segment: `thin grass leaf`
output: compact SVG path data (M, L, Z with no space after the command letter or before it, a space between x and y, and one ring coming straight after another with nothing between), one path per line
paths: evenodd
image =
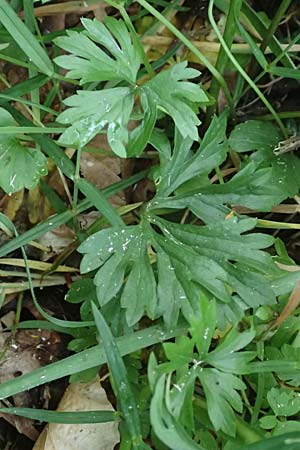
M88 181L83 179L79 179L76 183L78 187L81 191L86 197L98 210L107 220L112 226L119 227L124 227L124 222L120 216L109 202L104 194L98 189Z
M68 210L60 214L54 215L49 218L45 221L37 225L36 226L15 238L11 241L1 246L0 251L0 257L4 256L18 248L25 245L38 238L47 232L58 227L59 226L66 223L80 213L91 207L91 203L87 200L83 200L78 206L77 211ZM101 191L107 198L126 188L136 183L145 177L148 171L147 170L139 173L105 188Z
M262 68L263 70L267 71L268 63L263 53L260 49L258 45L250 35L243 27L240 23L238 19L236 17L236 25L242 38L247 42L251 50L253 55L256 59Z
M101 423L109 422L117 420L117 414L112 411L101 411L97 410L93 411L85 411L65 412L51 411L39 409L27 408L19 408L9 407L7 408L0 408L0 413L5 414L13 414L19 416L24 417L35 420L51 423L74 424Z
M134 447L141 444L142 442L141 426L136 403L131 387L128 380L127 370L120 353L115 339L112 334L109 327L106 322L101 313L92 301L92 309L96 325L103 344L106 355L108 365L114 382L114 386L123 416L132 440Z
M50 76L53 74L54 70L53 65L47 54L18 16L8 3L4 0L0 0L0 21L15 41L28 57L30 61L32 61L40 71Z
M300 73L298 68L293 69L293 68L280 67L276 67L270 66L268 72L274 75L281 77L289 78L299 80L300 78Z
M15 394L51 381L95 367L106 363L107 359L103 345L98 345L89 349L68 357L62 360L38 369L4 383L0 384L0 399L6 398ZM127 335L115 339L121 356L126 355L155 344L183 334L187 331L187 325L181 321L172 331L168 331L162 326L155 326Z
M49 78L49 77L46 76L41 74L34 77L21 82L1 92L3 96L14 97L20 97L25 94L27 94L32 90L37 89L43 86L48 82ZM0 105L7 103L4 98L0 100Z

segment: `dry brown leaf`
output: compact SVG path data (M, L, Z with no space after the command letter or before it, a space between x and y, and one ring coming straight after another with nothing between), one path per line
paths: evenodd
M46 247L50 249L49 253L43 253L42 258L43 261L47 261L55 255L60 253L67 247L71 245L74 241L75 237L73 232L70 228L63 224L55 229L47 232L38 239L39 243Z
M81 158L81 172L83 177L97 187L98 189L102 189L121 180L120 176L121 172L121 159L113 156L88 153L89 152L83 152ZM90 145L101 150L105 150L111 153L110 147L107 142L106 136L99 134L91 141ZM125 196L123 192L121 192L110 198L110 202L115 206L121 206L125 204Z
M90 450L94 449L101 450L113 450L115 445L119 442L118 422L107 422L109 423L89 424L48 424L41 434L34 447L33 450ZM97 378L89 384L75 383L70 385L67 389L58 407L58 411L79 411L102 410L113 410L112 406L109 402L103 389L100 384L99 378Z
M3 212L9 219L13 221L22 204L24 195L24 189L21 190L15 193L10 196L6 195L3 204Z

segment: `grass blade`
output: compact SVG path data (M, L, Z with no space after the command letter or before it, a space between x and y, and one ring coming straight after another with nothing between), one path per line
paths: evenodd
M36 66L40 71L50 76L53 74L54 70L52 63L47 54L35 38L8 3L4 0L0 0L0 20L1 22L8 32L28 57Z
M236 450L299 450L300 446L300 432L294 432L292 433L288 433L278 436L263 440L259 442L256 442L250 445L244 446Z
M39 409L27 408L19 408L10 407L6 408L0 408L0 413L6 413L24 417L35 420L51 423L74 424L101 423L106 422L110 422L116 420L117 416L116 412L110 411L102 411L98 410L92 411L59 412L55 411L51 411Z
M41 236L47 232L56 228L61 225L66 223L90 207L91 207L90 201L84 199L78 206L77 211L68 210L60 214L54 215L38 225L15 238L11 241L1 246L0 251L0 258L15 250L27 244ZM146 170L132 176L105 188L101 191L107 198L126 188L136 183L145 177L148 171ZM53 142L49 138L50 143Z
M2 399L23 391L30 389L45 383L101 365L107 362L105 351L102 345L98 345L91 348L44 367L38 369L26 374L1 384L0 387L0 398ZM115 339L120 353L123 356L141 349L185 333L187 329L187 324L181 323L171 331L167 331L163 326L155 326L130 334Z
M83 179L79 179L76 183L80 190L86 197L98 210L108 221L112 226L117 227L124 227L125 223L112 206L108 201L105 195L98 189L88 181Z
M128 380L127 371L114 337L113 336L110 329L101 313L93 302L92 305L92 309L97 329L102 341L106 356L108 365L110 369L113 380L113 385L116 392L123 416L132 440L134 446L142 444L141 426L136 403Z

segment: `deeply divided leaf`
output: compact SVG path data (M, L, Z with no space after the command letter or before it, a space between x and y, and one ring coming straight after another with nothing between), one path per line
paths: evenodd
M161 169L157 175L157 194L142 211L142 222L138 225L103 230L88 238L78 249L84 255L81 266L82 273L98 269L94 280L100 305L119 300L121 307L125 309L128 325L134 325L145 314L152 319L162 316L169 327L175 324L181 311L188 321L199 307L198 297L203 293L217 300L218 324L225 327L226 321L236 321L246 309L275 302L275 295L268 279L273 276L276 270L270 255L262 250L273 244L272 236L257 233L245 234L255 228L257 219L236 217L227 218L227 205L236 204L248 205L252 199L265 208L270 207L272 200L261 197L259 189L249 194L248 189L237 191L241 172L224 185L212 185L208 178L216 162L220 163L226 158L227 146L225 138L226 119L216 117L197 151L191 152L191 139L184 139L178 132L171 157L166 157L171 148L163 144L160 155L162 159ZM175 223L160 216L160 208L180 209L189 208L195 215L208 223L202 226ZM252 183L258 178L267 190L268 177L261 177L260 170L255 171L255 164L251 162L243 169L253 171ZM197 193L191 193L195 185L199 185ZM158 138L155 145L160 145Z

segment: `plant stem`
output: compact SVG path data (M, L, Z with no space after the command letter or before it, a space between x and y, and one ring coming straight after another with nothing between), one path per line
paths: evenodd
M230 3L226 21L224 33L223 37L229 49L233 42L234 34L236 29L235 20L235 11L239 11L241 7L242 0L232 0ZM214 77L212 80L209 92L211 96L215 99L216 103L208 108L206 117L205 126L208 126L211 116L215 113L220 86L218 80ZM228 57L222 45L218 54L216 65L215 67L219 74L223 75L225 69L227 64Z
M258 219L257 222L256 226L260 228L280 229L300 229L300 223L294 223L278 222L261 219Z
M214 19L213 14L213 10L214 0L210 0L209 4L208 13L209 19L212 26L216 34L228 57L233 64L246 81L251 87L273 116L281 130L284 137L287 138L287 133L283 123L282 122L277 113L273 107L260 90L254 83L252 79L248 75L238 62L231 52L223 38ZM138 0L143 1L145 0Z
M278 8L273 18L270 26L267 31L267 32L264 37L262 43L260 47L260 48L263 53L266 49L276 30L280 22L286 11L290 5L292 0L282 0L279 4Z

